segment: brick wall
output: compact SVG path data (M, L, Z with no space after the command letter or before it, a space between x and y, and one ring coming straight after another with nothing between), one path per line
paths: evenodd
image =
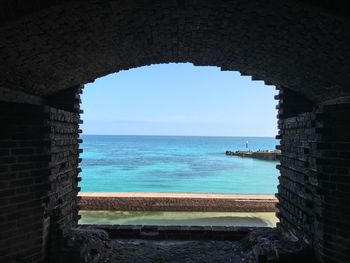
M282 150L282 154L280 158L280 165L277 167L280 171L281 175L279 179L278 193L277 196L279 200L278 208L279 212L278 216L282 225L287 227L292 234L299 236L302 235L306 242L310 242L314 215L312 210L310 210L310 203L314 197L312 193L315 191L313 183L309 176L310 172L310 153L311 142L314 138L314 129L313 125L314 113L299 114L297 117L291 117L280 122L279 126L282 131L282 137L280 149Z
M76 225L78 220L77 193L79 189L77 186L79 169L79 134L80 112L79 107L80 101L79 94L83 88L79 86L67 90L63 93L52 95L59 98L52 103L52 98L40 98L2 90L2 101L0 101L0 209L0 262L39 262L47 260L55 262L60 260L60 249L63 245L64 239L70 233L70 229ZM17 96L22 103L13 103Z
M346 102L339 104L313 106L306 98L284 88L280 88L280 93L275 97L280 101L278 107L279 111L278 118L279 135L276 137L282 140L279 147L282 151L279 167L281 175L279 179L278 194L279 203L277 206L279 210L280 227L287 233L295 237L300 238L313 247L320 261L345 262L344 260L350 256L349 246L350 242L349 228L350 216L347 211L349 210L350 184L349 168L350 164L350 136L348 132L350 117L350 104Z
M315 233L315 245L320 257L323 262L348 262L350 255L350 168L350 102L342 102L338 104L335 103L318 107L316 111L316 142L311 152L313 159L312 167L315 172L314 174L317 191L319 198L315 199L314 208L317 213Z
M79 137L80 109L80 94L82 91L82 87L78 86L53 95L47 99L49 106L45 106L44 110L47 115L45 125L48 129L47 135L50 139L50 149L51 159L49 165L50 172L49 181L48 204L46 209L50 215L50 219L46 224L45 235L48 239L49 248L48 250L50 262L60 262L61 251L60 250L63 246L65 237L69 235L72 227L76 226L79 218L78 213L77 194L79 190L78 185L80 168L78 168L80 151L79 146L80 141Z
M0 134L0 241L0 262L35 262L43 259L43 230L44 206L46 201L45 196L48 187L46 179L48 172L47 166L50 156L47 150L49 142L44 135L47 131L42 122L45 116L42 106L14 103L0 102L0 121L1 125Z

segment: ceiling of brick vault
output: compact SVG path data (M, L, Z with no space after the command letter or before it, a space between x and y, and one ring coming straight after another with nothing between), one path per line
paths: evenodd
M23 91L38 95L48 95L54 92L74 85L86 83L113 72L151 64L174 62L191 62L196 65L208 65L220 67L224 70L233 70L276 85L282 85L301 92L313 100L320 101L350 95L349 75L350 69L350 20L348 16L327 8L304 3L300 1L258 0L253 1L241 0L232 1L222 0L208 1L186 0L132 0L28 1L3 1L3 11L0 15L0 86Z

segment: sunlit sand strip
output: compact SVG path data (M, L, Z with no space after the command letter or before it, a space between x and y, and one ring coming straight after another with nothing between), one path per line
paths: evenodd
M220 199L224 199L247 200L270 200L277 201L277 199L274 195L270 194L218 194L204 193L206 194L198 193L190 193L156 192L80 192L78 195L82 197L135 197L140 198L145 197L174 198L189 198Z
M79 204L82 209L87 210L109 210L132 211L208 211L257 212L272 212L276 211L275 204L278 201L274 195L260 194L208 194L186 193L149 193L139 192L141 193L128 192L108 193L85 192L78 194L81 198Z

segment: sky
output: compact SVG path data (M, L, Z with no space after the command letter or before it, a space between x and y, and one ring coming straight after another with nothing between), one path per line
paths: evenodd
M261 81L252 81L250 77L240 76L239 72L229 71L220 71L219 67L195 66L189 63L169 64L160 64L136 68L108 75L97 79L92 83L86 84L82 97L83 121L83 134L122 135L182 135L205 136L256 136L273 137L277 134L276 103L273 96L277 93L274 86L267 86Z

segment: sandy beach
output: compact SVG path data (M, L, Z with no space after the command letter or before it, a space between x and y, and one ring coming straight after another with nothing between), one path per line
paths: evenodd
M85 197L142 197L146 198L150 197L169 198L208 198L225 199L246 200L278 200L275 196L271 194L217 194L205 193L201 194L197 193L183 193L151 192L80 192L78 196Z

